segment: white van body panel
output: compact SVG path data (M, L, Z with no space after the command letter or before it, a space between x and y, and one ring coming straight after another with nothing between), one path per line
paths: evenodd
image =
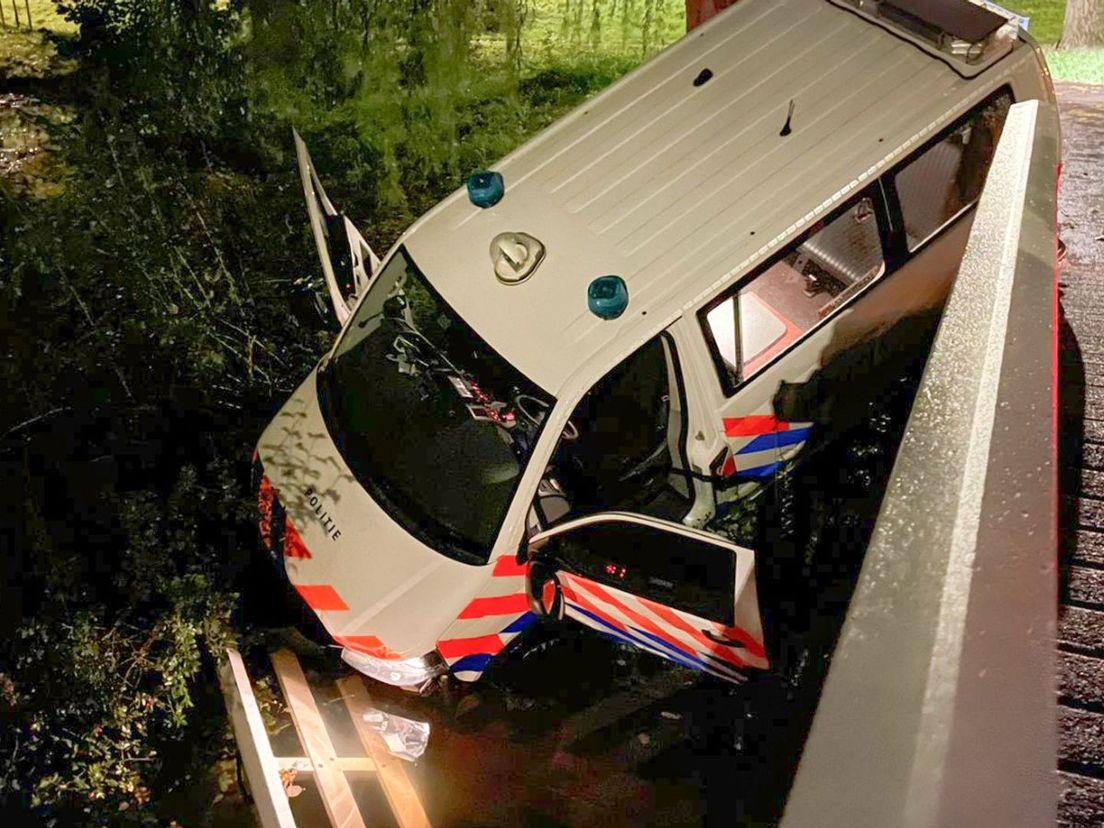
M912 44L824 0L750 0L734 6L616 84L495 166L505 178L506 197L490 210L474 207L460 190L415 225L403 240L444 297L482 336L548 392L562 397L574 371L599 355L587 385L668 324L685 307L716 290L874 176L877 169L902 154L998 85L992 78L968 80ZM519 285L500 285L489 268L488 240L504 231L525 231L544 242L548 255L532 278ZM598 319L586 310L586 288L594 277L609 273L623 277L631 297L625 315L613 322ZM780 137L791 99L795 103L791 135ZM707 67L714 76L698 88L692 82Z
M491 574L490 568L463 564L429 548L406 532L359 486L328 434L319 409L314 372L301 385L263 433L258 444L258 456L291 523L301 538L309 557L281 556L288 578L339 644L380 658L420 657L434 649L439 633L448 627ZM313 507L308 490L318 496L324 516Z

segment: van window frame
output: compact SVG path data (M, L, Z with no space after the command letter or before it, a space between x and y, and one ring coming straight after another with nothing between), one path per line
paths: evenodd
M922 145L880 174L878 178L811 226L779 247L776 252L726 288L697 311L699 330L704 339L725 398L732 398L751 382L806 341L808 337L878 286L940 239L976 208L977 201L963 208L934 231L913 250L909 249L903 213L895 184L895 176L923 154L944 140L994 100L1007 93L1013 105L1018 101L1010 83L1004 83L987 94ZM766 363L751 377L741 377L738 382L733 382L707 322L707 315L718 306L739 293L741 289L775 265L814 234L817 225L830 223L851 209L864 197L870 197L874 204L885 271L879 278L873 281Z
M621 592L626 595L642 598L678 612L731 627L736 623L737 581L740 565L738 552L726 537L712 533L715 540L679 531L684 526L649 516L626 512L629 517L642 517L646 520L598 520L582 522L562 533L549 537L543 553L555 569ZM661 573L671 578L661 578L655 563L678 561L686 547L694 548L713 570L701 574L719 576L714 584L708 577L700 579L699 590L709 595L704 601L687 598L685 589L676 592L676 587L692 582L686 577L699 567L688 567L678 579L673 572ZM641 559L634 557L641 546L632 547L632 553L625 553L625 543L611 544L605 552L587 536L604 534L622 536L621 541L631 539L631 532L640 538L670 547L672 542L685 544L682 550ZM665 592L657 588L652 579L673 584L671 591ZM624 577L631 569L636 580L643 578L645 583L625 582ZM577 553L563 552L563 544L575 541ZM585 517L615 517L619 512L607 512ZM607 567L621 567L622 577L616 577ZM583 544L577 541L580 535L584 538Z
M1005 83L993 90L921 146L915 149L880 176L892 227L891 239L892 243L893 264L891 270L887 259L887 275L901 267L950 230L965 216L976 208L977 200L962 209L932 232L913 250L909 249L903 211L896 185L896 176L915 161L959 129L982 109L1006 93L1012 105L1018 102L1011 84Z
M720 293L696 312L700 330L705 340L724 394L730 398L739 392L742 388L806 341L809 335L818 330L861 297L890 274L890 220L886 197L879 180L871 183L801 233L784 244L772 255ZM833 222L855 207L857 203L868 197L873 203L885 272L879 277L838 307L765 364L751 377L742 377L734 384L708 324L707 315L717 307L738 294L740 290L774 266L823 227Z
M461 320L481 347L511 368L549 403L549 414L536 427L531 439L533 446L515 478L510 494L506 498L493 535L486 543L471 543L466 539L454 536L431 515L419 515L417 508L411 508L409 500L386 490L374 475L365 474L363 463L349 458L342 436L343 429L332 427L329 398L332 392L327 386L327 374L333 370L335 360L343 354L341 348L351 334L364 302L376 284L375 280L359 299L328 357L316 368L316 398L325 428L343 461L350 469L356 482L396 525L416 540L444 557L470 566L484 566L492 559L495 548L505 530L511 509L522 491L522 481L539 450L551 412L561 403L543 387L532 380L494 348L466 321L430 280L404 244L398 244L373 275L380 276L400 256L417 278L420 285L438 305ZM348 347L356 348L359 342Z

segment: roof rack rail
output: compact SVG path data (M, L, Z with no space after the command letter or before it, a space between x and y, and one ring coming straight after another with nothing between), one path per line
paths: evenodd
M870 17L885 23L933 46L950 57L969 65L976 65L991 57L998 48L1017 36L1018 21L971 0L844 0L841 4L850 6Z

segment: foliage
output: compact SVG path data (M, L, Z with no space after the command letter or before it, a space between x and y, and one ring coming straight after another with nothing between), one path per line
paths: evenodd
M50 26L63 61L32 49L0 65L0 75L20 79L17 113L36 163L0 172L0 378L9 392L0 419L0 513L15 516L13 531L0 537L0 752L11 760L0 773L0 807L34 808L44 823L203 822L212 791L185 788L210 783L214 767L225 768L226 732L212 667L223 646L250 630L235 593L248 590L253 516L246 484L251 446L271 412L308 370L332 334L310 301L318 277L289 140L292 124L306 136L331 195L355 217L381 252L409 221L459 184L471 169L488 165L679 33L681 6L676 0L417 0L64 0Z
M252 135L267 128L252 121L243 80L237 11L207 11L176 0L111 3L71 3L65 13L81 26L79 86L49 78L30 88L76 114L51 124L53 191L44 199L0 182L0 324L6 332L0 376L10 390L3 413L0 467L14 485L5 486L6 513L22 513L5 566L0 667L5 687L0 750L9 759L0 778L0 807L38 808L67 824L182 817L172 792L201 776L225 748L222 704L214 684L213 659L234 638L235 579L252 522L243 471L263 413L303 375L318 349L321 319L304 326L292 312L298 281L315 272L302 226L285 218L302 209L290 168L251 151Z
M125 540L116 552L63 541L38 511L43 498L28 498L28 559L35 561L25 579L38 578L44 586L35 612L0 647L4 667L1 741L7 761L0 773L0 801L55 805L54 813L74 822L83 813L113 813L145 805L153 792L161 794L179 784L182 768L180 738L185 733L191 708L204 697L194 687L208 658L232 642L231 614L234 596L214 587L211 563L221 552L203 535L204 510L221 508L234 484L225 465L200 472L185 466L171 492L164 496L145 490L124 493L98 492L108 510L119 516ZM27 489L34 491L39 482L28 478ZM200 712L212 715L209 702ZM87 600L93 589L100 600Z
M460 183L474 169L486 167L574 105L638 63L640 54L672 40L671 9L682 7L673 0L622 0L619 14L638 9L665 21L663 29L629 37L631 26L618 24L617 41L629 49L594 49L590 56L563 61L564 42L581 47L591 37L582 28L619 7L617 2L528 3L517 0L441 0L416 4L397 0L305 0L292 6L277 0L250 0L246 8L248 71L256 105L295 125L310 143L317 166L337 182L331 195L365 226L369 241L383 250L414 219Z
M1046 51L1047 62L1054 77L1069 82L1095 84L1104 84L1104 49L1048 49Z
M1002 5L1019 14L1030 18L1029 31L1041 44L1055 44L1061 37L1066 0L1013 0Z

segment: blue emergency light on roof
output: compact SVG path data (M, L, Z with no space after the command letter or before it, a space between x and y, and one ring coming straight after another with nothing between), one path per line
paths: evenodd
M502 176L499 172L481 170L474 173L467 179L467 191L471 203L481 208L488 208L498 203L504 195L504 181Z
M621 277L614 275L604 275L593 280L588 287L587 295L589 310L600 318L608 320L615 319L621 315L627 307L629 299L627 285Z

